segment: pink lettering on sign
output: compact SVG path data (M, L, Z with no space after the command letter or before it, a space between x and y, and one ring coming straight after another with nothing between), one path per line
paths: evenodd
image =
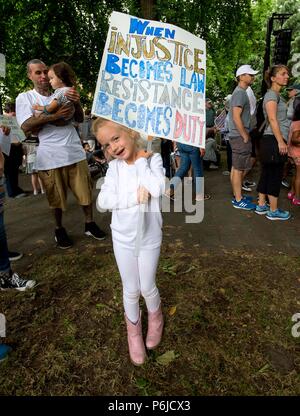
M176 115L174 132L173 136L175 140L180 138L183 139L183 143L190 144L197 144L204 148L205 147L204 143L204 139L203 135L205 122L198 116L189 115L185 114L182 114L178 111L176 111Z

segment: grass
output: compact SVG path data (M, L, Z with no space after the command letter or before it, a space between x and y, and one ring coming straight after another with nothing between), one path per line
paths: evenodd
M5 314L7 322L7 342L14 347L8 359L0 364L0 395L7 395L214 395L300 395L300 338L292 338L292 315L300 311L299 293L300 261L297 257L275 254L266 258L265 254L236 251L203 252L196 244L189 253L176 243L163 248L158 273L158 279L166 320L163 341L157 350L149 352L148 361L141 367L132 366L128 357L122 302L121 285L111 249L108 244L101 247L90 245L79 251L72 249L65 253L55 253L34 262L24 275L38 280L36 289L22 293L2 292L0 298L0 311ZM144 333L146 329L145 304L141 303L143 311Z

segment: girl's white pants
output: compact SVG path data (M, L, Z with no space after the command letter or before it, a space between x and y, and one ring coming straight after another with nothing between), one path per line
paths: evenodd
M134 249L128 249L121 246L114 242L113 245L115 257L121 277L123 286L123 299L125 312L128 319L135 324L139 319L139 299L141 294L144 297L148 311L154 312L159 308L160 302L160 297L155 281L160 252L160 247L155 249L145 250L141 249L138 257L134 257Z

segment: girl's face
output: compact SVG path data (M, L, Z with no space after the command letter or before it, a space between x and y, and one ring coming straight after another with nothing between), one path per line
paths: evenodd
M55 89L63 87L63 81L59 78L57 77L53 70L50 69L48 72L48 76L49 80L50 83L52 88Z
M281 87L285 86L288 84L289 76L288 70L286 68L283 68L279 69L275 76L271 77L272 84L273 82Z
M123 160L130 164L135 163L136 150L136 146L134 137L126 130L119 125L111 121L107 121L97 130L96 137L99 142L103 147L103 151L108 153L112 158Z

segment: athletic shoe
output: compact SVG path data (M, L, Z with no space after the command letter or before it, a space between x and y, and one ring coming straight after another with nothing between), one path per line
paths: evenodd
M243 182L242 186L242 190L246 191L247 192L251 192L252 190L253 189L249 186L246 186Z
M209 194L198 194L200 195L196 195L195 200L199 202L204 200L208 200L211 199L211 195Z
M291 191L289 193L288 191L287 197L289 200L293 200L295 196L295 193Z
M13 198L17 199L25 197L27 197L27 194L24 192L22 192L18 194Z
M298 206L300 206L300 199L299 199L295 197L292 199L292 204Z
M256 206L255 204L243 198L238 202L235 199L234 202L232 204L234 208L246 210L255 210Z
M219 168L218 166L212 163L211 163L209 167L209 169L215 170Z
M9 257L9 260L12 261L16 261L22 258L23 257L23 253L21 253L9 251L8 253Z
M224 171L223 170L222 175L227 176L231 175L230 174L230 172L228 171Z
M247 187L255 187L256 185L256 183L251 181L244 181L243 184L244 185Z
M249 195L250 196L244 195L242 195L242 199L246 200L246 201L250 202L254 199L253 197ZM234 203L235 199L235 198L233 195L231 202Z
M0 344L0 362L7 358L7 357L9 353L12 349L12 348L5 344Z
M255 212L256 213L259 215L263 215L267 214L268 210L269 212L269 208L266 204L262 206L258 205L256 205Z
M290 186L289 182L285 179L283 179L281 183L282 185L283 186L287 188L291 187Z
M71 247L73 243L72 242L68 236L64 227L60 227L62 228L55 229L55 241L57 242L57 246L62 249L67 249Z
M34 287L36 283L34 280L26 280L21 278L17 273L8 272L6 273L1 273L0 276L0 288L1 290L14 289L21 291L25 291L26 289L30 289Z
M279 209L277 209L274 211L269 210L267 213L266 218L268 218L270 220L288 220L291 216L292 215L288 212L290 211L286 211Z
M95 222L88 222L90 223L85 223L85 234L94 238L98 240L102 240L105 239L106 235L97 225Z

